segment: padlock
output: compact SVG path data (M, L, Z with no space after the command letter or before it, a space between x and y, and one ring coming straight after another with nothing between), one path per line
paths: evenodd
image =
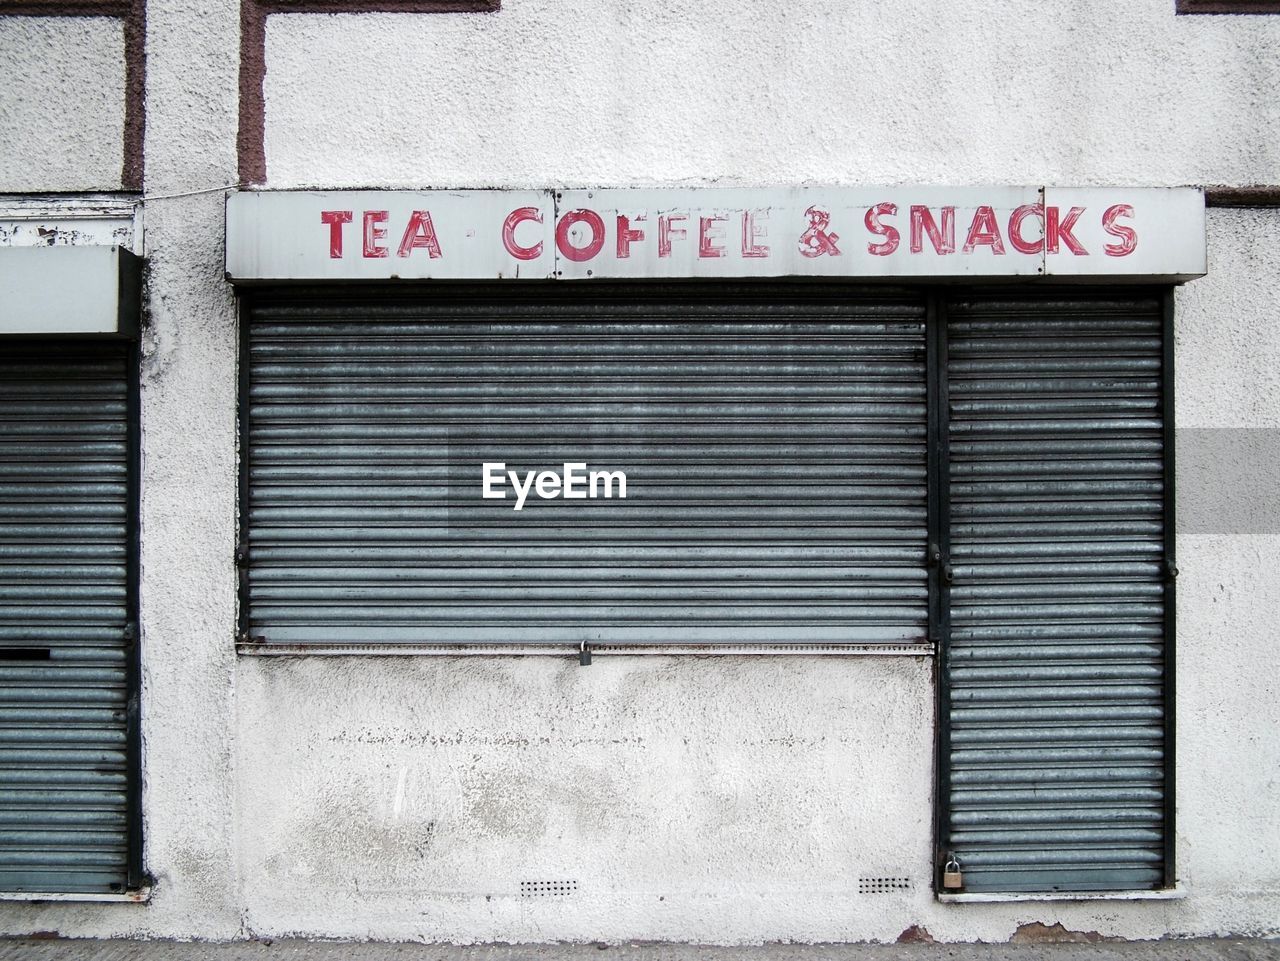
M953 856L944 865L943 879L942 880L943 888L947 890L958 890L963 888L963 878L959 863Z

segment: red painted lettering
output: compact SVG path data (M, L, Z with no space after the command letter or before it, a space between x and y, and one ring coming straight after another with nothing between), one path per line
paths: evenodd
M868 208L863 221L870 233L886 238L881 242L868 244L868 252L876 256L887 256L895 252L900 243L900 233L894 226L882 223L880 217L895 216L898 209L896 204L889 202L884 202Z
M663 258L670 257L672 250L672 239L683 239L686 235L686 229L671 226L675 222L682 222L688 218L683 214L672 214L659 216L658 257Z
M1001 237L993 208L987 205L981 205L976 210L970 225L962 252L966 254L972 253L977 246L990 246L993 255L1004 255L1006 251Z
M910 241L909 248L912 253L920 253L923 249L923 235L927 235L937 254L951 254L955 252L955 206L943 206L941 229L934 220L930 209L926 206L913 205L910 209Z
M384 240L387 232L384 228L377 226L377 224L384 223L389 219L389 212L384 210L378 211L365 211L363 215L363 257L368 258L387 258L389 249L377 245L379 241Z
M742 229L742 257L747 258L767 258L770 254L770 248L758 241L767 236L767 210L748 210L743 212Z
M1086 211L1084 207L1072 207L1066 218L1062 218L1058 207L1047 207L1045 219L1046 250L1050 253L1058 253L1060 245L1065 245L1075 256L1087 256L1088 252L1071 233L1080 216Z
M629 218L623 215L618 215L617 222L616 250L618 259L626 259L630 257L630 247L632 243L641 242L646 238L643 230L632 227ZM635 217L637 223L645 220L644 214Z
M1039 237L1032 241L1027 241L1022 234L1022 224L1029 217L1039 217L1043 225L1044 209L1042 204L1019 205L1013 212L1008 223L1008 235L1010 243L1017 252L1024 254L1038 254L1044 250L1044 236Z
M520 245L516 239L515 233L518 226L526 221L542 224L543 214L536 207L521 207L511 212L504 221L502 232L503 245L509 254L519 260L526 261L540 257L543 251L543 244L541 240L530 247Z
M1104 251L1107 256L1116 257L1123 257L1133 253L1137 245L1137 233L1133 228L1115 224L1116 220L1121 217L1134 218L1135 214L1133 207L1127 204L1118 204L1110 207L1105 211L1102 220L1102 226L1107 233L1118 238L1120 243L1104 245Z
M423 248L427 249L430 260L441 258L441 250L429 211L414 210L410 217L398 249L398 257L407 258L415 248Z
M799 239L799 252L807 258L814 258L825 255L838 257L841 253L838 247L839 235L830 229L830 212L815 205L807 208L805 214L809 224Z
M353 212L348 210L342 211L321 211L321 222L330 226L330 258L339 259L343 257L343 240L342 225L352 222Z
M720 216L700 217L699 234L699 248L698 257L703 258L722 258L724 254L723 242L724 236L724 228L718 225L723 223L727 218ZM716 241L722 241L718 245Z
M568 212L561 217L556 228L556 241L559 251L569 260L576 262L588 261L595 257L603 247L605 239L605 227L602 218L594 211L587 209L580 209ZM591 236L585 246L575 247L570 238L570 228L579 223L584 223L590 228Z

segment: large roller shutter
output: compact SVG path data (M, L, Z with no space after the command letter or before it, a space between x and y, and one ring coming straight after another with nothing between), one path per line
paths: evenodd
M0 892L112 893L131 886L130 826L136 819L136 797L129 789L137 768L130 746L130 577L129 573L130 457L128 351L124 348L62 344L42 348L9 341L0 362Z
M1165 651L1166 547L1162 302L1159 295L1103 298L1079 295L1066 302L1017 297L961 300L951 303L947 327L952 585L950 642L944 657L944 828L941 855L955 853L968 892L1075 891L1148 889L1168 884Z
M927 641L924 314L921 304L886 296L871 300L828 288L583 287L448 288L352 298L281 293L250 294L246 363L246 643L263 645L457 644L900 645ZM529 500L522 511L480 495L482 461L524 471L576 462L627 473L627 499Z

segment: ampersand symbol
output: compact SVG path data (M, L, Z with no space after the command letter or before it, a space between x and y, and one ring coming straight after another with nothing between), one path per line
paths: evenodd
M800 237L800 251L803 256L813 258L824 255L840 256L840 251L837 245L840 235L828 231L831 216L828 212L811 205L805 212L809 220L809 226Z

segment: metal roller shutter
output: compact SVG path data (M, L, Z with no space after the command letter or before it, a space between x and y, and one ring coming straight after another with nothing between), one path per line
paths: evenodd
M428 292L341 297L280 292L250 294L246 367L246 641L270 645L452 644L901 645L927 642L924 315L922 304L885 295L873 300L828 287L587 287L433 288ZM559 468L567 461L627 474L625 499L530 500L516 513L513 500L481 499L481 463L499 461L516 470Z
M61 344L47 347L8 342L0 366L0 892L111 893L130 887L130 825L137 812L129 788L137 757L130 757L130 576L129 572L130 460L128 349Z
M1168 819L1165 663L1168 522L1163 507L1165 464L1163 304L1159 294L1128 297L1074 296L1067 302L1014 297L961 300L949 304L946 331L951 542L950 637L944 656L945 759L943 857L952 852L961 863L965 891L1034 892L1150 889L1166 885Z

